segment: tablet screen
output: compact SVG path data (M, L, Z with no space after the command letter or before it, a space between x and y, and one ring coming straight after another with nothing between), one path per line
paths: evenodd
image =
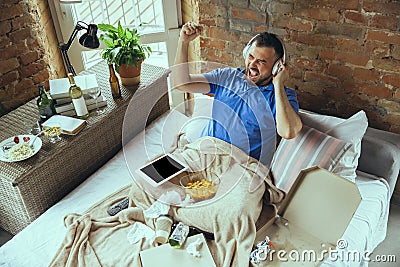
M161 182L165 179L177 173L185 168L185 167L180 164L170 157L171 156L166 155L158 159L152 163L140 169L140 170L157 183Z

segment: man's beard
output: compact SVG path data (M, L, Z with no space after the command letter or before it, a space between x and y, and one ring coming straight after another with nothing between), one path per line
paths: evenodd
M258 81L256 83L257 86L264 86L270 84L272 80L272 74L264 78L262 78Z
M270 84L272 80L273 75L271 74L269 75L264 77L260 76L258 76L258 81L254 83L258 86L264 86ZM250 68L247 67L246 70L246 75L251 81ZM259 75L258 69L257 71L258 75Z

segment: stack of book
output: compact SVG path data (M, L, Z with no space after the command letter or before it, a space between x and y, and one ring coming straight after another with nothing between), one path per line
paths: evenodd
M57 113L61 115L68 116L74 116L76 115L72 101L69 95L69 90L70 84L68 78L63 78L59 79L49 80L50 88L50 95L55 103L55 108ZM79 86L82 90L87 107L89 112L96 109L97 107L99 108L103 107L107 105L107 101L105 97L101 94L97 99L97 106L96 104L96 100L90 97L88 93L89 89L98 88L97 78L95 74L90 74L88 75L79 75L74 77L77 86Z

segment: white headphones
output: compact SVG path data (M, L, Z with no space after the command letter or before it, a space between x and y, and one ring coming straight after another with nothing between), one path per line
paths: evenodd
M243 51L243 56L245 60L248 56L249 50L252 44L256 37L257 37L261 34L258 34L256 35L250 39L250 40L244 48ZM272 69L272 74L273 76L277 75L280 70L281 66L280 62L279 62L281 58L278 58L274 64L273 68ZM283 55L282 59L284 66L286 63L286 50L284 45L282 41L277 37L276 37L279 41L281 44L283 48Z

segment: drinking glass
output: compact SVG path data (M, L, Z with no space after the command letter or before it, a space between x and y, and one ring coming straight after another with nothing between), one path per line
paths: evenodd
M36 122L28 121L24 123L27 133L30 134L34 135L38 134L41 130L41 126L38 120L34 121Z
M101 94L101 92L99 88L97 87L98 88L93 88L88 91L89 96L93 99L95 100L96 110L96 114L98 114L98 115L103 113L104 112L103 110L99 110L98 103L98 98Z
M50 142L52 143L56 143L62 140L61 139L60 135L61 133L61 126L59 122L50 122L52 123L47 123L45 124L47 125L43 126L43 130L44 134L48 137Z

